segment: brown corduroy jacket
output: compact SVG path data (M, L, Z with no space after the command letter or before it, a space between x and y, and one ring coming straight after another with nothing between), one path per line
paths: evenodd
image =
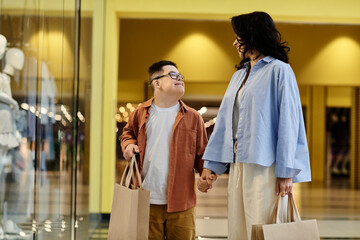
M167 212L174 212L183 211L194 207L196 204L195 177L194 169L201 174L203 167L203 163L202 156L208 141L203 120L200 114L194 109L189 107L179 100L180 105L180 109L175 121L173 128L173 132L170 150L168 185L168 201ZM133 144L138 145L140 150L138 162L140 172L141 174L144 159L146 144L146 122L149 117L149 113L153 100L153 98L141 104L130 116L128 123L124 128L121 137L121 145L123 152L129 144Z

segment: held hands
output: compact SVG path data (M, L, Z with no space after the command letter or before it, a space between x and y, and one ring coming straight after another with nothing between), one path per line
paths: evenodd
M131 160L134 155L135 154L140 152L138 146L134 144L130 144L128 145L127 145L123 155L126 160L129 161Z
M212 184L215 182L217 178L217 174L214 174L211 170L204 168L202 172L201 176L198 180L197 184L198 188L199 191L203 192L207 192L208 190L212 188Z
M292 193L293 182L292 184L292 178L277 178L276 185L276 195L281 195L281 197L286 197L284 196L288 195Z

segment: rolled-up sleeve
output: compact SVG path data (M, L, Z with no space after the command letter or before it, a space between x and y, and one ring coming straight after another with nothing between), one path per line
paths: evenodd
M223 174L227 169L227 165L228 163L217 162L213 161L209 161L205 160L204 163L204 168L206 168L214 172L219 175Z
M135 111L130 114L128 123L126 125L123 130L123 132L120 138L120 140L123 153L129 144L133 144L137 145L137 140L136 131L134 123L135 123L137 117L136 116L137 111Z

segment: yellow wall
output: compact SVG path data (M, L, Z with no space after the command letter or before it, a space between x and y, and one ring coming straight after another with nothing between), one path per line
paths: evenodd
M291 48L290 55L290 62L300 84L317 85L348 86L360 86L360 25L324 25L318 24L314 25L308 24L278 24L279 29L282 34L284 39L288 41Z
M188 0L174 0L170 1L164 0L139 0L135 1L123 0L88 0L81 1L83 14L90 14L94 11L97 1L105 3L113 8L107 10L107 14L114 14L125 16L180 18L185 19L194 18L198 19L202 18L211 19L227 19L232 16L237 14L259 10L265 11L269 13L278 21L297 22L349 23L360 23L360 1L356 0L344 0L340 1L336 0L306 0L298 1L274 0L270 1L258 0L243 2L235 0L226 0L222 1L214 0L198 0L194 1ZM25 8L28 13L40 6L50 13L61 14L64 12L58 10L64 7L65 13L74 11L75 0L54 1L44 0L35 1L21 0L3 0L2 4L15 12L23 13Z
M147 69L150 64L161 59L171 59L177 63L181 71L185 76L187 81L198 81L202 82L213 81L227 81L234 69L234 59L236 60L237 54L231 46L234 36L230 24L224 22L208 21L172 20L152 20L122 19L120 29L120 42L119 75L120 79L132 79L136 80L141 79L147 80Z
M360 23L360 2L357 0L345 0L341 1L335 0L319 1L306 0L298 1L274 0L270 1L258 0L243 2L235 0L227 0L223 1L213 0L199 0L195 1L187 0L174 0L170 1L164 0L151 1L147 0L130 1L124 0L111 0L111 2L115 2L113 11L122 16L151 17L159 17L189 19L194 18L199 19L203 18L210 19L227 19L232 16L237 14L259 10L265 11L271 14L275 19L280 21L303 22Z
M104 38L105 10L104 2L98 0L94 2L94 10L92 25L93 26L92 33L92 56L91 61L92 65L91 72L91 96L89 96L91 100L90 140L90 149L89 186L89 213L97 213L101 212L101 199L102 194L101 190L102 180L102 169L103 139L104 137L102 129L103 123L103 112L104 84Z
M134 101L144 101L144 84L147 80L147 69L150 64L161 59L167 59L177 62L180 71L186 76L186 94L207 95L223 95L229 80L235 70L234 65L240 61L238 56L232 44L234 38L234 34L228 21L205 21L145 19L120 19L120 26L119 71L118 102ZM288 41L290 48L290 61L300 85L360 86L360 45L360 26L296 24L290 24L278 23L277 25L284 39ZM210 84L217 84L211 89Z
M113 185L114 187L115 177L116 131L116 125L115 116L117 105L117 101L116 97L117 93L118 56L119 36L119 23L116 14L114 11L115 1L107 1L105 5L105 22L104 33L105 37L104 50L104 67L103 89L102 108L103 120L101 128L102 128L102 150L101 169L102 173L101 186L101 212L110 212L112 201Z
M310 121L308 122L310 126L310 130L307 135L308 136L308 140L310 159L311 168L312 182L322 184L325 177L325 155L326 143L325 139L326 133L326 128L325 124L326 120L326 113L325 109L326 105L326 88L322 86L314 86L311 90L311 95L310 104L307 113L311 114Z
M118 101L122 102L127 101L140 101L144 100L143 83L148 80L147 69L153 62L165 59L171 60L177 63L180 71L185 77L187 83L198 83L193 88L186 84L186 94L191 94L205 87L209 88L208 82L213 82L223 86L212 92L216 94L222 95L231 76L235 69L234 67L235 63L240 61L237 54L232 47L232 42L234 35L228 22L221 21L213 21L155 20L122 19L120 22L120 41L119 74ZM213 94L211 93L202 91L206 94Z
M328 87L327 89L327 93L326 106L329 107L346 107L350 108L352 104L352 88L350 87Z

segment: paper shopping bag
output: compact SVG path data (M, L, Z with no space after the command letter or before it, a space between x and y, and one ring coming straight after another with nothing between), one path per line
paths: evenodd
M112 207L109 226L108 237L109 240L131 240L129 239L143 240L148 239L149 220L150 198L150 191L146 190L142 188L142 183L135 157L132 158L130 165L128 162L125 168L120 184L115 184ZM134 167L135 165L136 174L138 178L139 188L134 187L134 185L130 185L132 179L135 185Z
M280 195L274 206L272 216L272 220L273 224L261 224L252 226L252 231L251 240L314 240L320 240L316 219L302 221L298 211L292 193L288 197L288 202L287 209L286 213L280 212L284 210L283 206L281 205L282 200Z

